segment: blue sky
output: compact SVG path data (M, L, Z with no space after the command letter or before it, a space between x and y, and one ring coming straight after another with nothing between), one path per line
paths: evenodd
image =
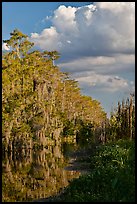
M46 25L41 22L41 20L45 18L47 16L52 15L53 11L59 7L60 5L64 5L69 6L69 5L76 6L82 6L90 3L86 2L60 2L13 2L3 2L2 5L2 38L5 39L9 38L10 35L9 35L12 30L16 27L21 30L25 33L29 35L32 32L39 32L46 27L49 27L50 25L50 21L49 23L47 20Z
M112 106L116 106L118 100L122 101L122 99L128 97L130 92L133 92L135 88L135 8L134 2L97 2L93 4L89 2L2 2L2 40L10 38L10 32L17 28L29 36L30 40L34 42L37 48L43 50L58 50L61 54L61 58L56 63L62 71L69 72L72 78L77 80L79 82L82 94L89 95L93 98L99 100L104 109L109 114L111 110ZM3 49L7 49L5 45L3 43Z

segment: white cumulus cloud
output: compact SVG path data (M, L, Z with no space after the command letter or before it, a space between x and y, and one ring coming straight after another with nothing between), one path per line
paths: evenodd
M39 33L32 33L30 38L35 44L37 46L43 50L58 50L61 54L61 58L58 64L62 71L67 71L72 73L72 77L79 81L82 88L92 94L92 90L98 91L101 90L101 95L106 92L113 93L119 92L119 90L124 93L134 89L135 55L135 2L94 2L96 3L80 7L76 7L60 5L53 13L50 17L51 27L46 28ZM49 16L44 18L48 20ZM130 79L127 77L132 76ZM89 90L91 87L94 89Z
M3 42L2 46L2 50L4 50L9 51L10 49L5 42L4 44Z
M36 46L40 47L41 49L50 50L58 49L59 45L59 38L60 38L58 33L57 32L55 27L49 27L51 28L47 28L43 30L40 34L36 33L32 33L31 36L31 38L30 39L34 41L32 42L34 42Z
M40 48L45 49L51 49L51 47L58 49L66 57L69 55L75 57L91 55L90 56L97 55L95 56L106 55L116 53L134 53L135 35L135 10L133 2L97 2L88 6L76 7L67 6L62 5L57 8L51 18L52 25L50 28L46 28L39 34L39 38L36 39L32 32L31 38ZM73 44L73 46L69 46L67 42L68 38ZM58 48L58 40L63 45ZM52 45L54 41L54 46Z

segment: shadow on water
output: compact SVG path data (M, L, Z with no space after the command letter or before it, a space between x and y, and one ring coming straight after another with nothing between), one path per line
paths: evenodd
M3 155L2 168L2 201L5 202L31 201L52 196L56 194L69 184L69 181L74 178L79 177L80 173L74 170L68 171L64 169L68 162L70 152L72 152L74 148L74 145L62 144L64 145L57 145L55 146L51 145L46 148L42 150L36 151L30 149L22 154L19 152L15 154L15 153L8 155L7 154Z

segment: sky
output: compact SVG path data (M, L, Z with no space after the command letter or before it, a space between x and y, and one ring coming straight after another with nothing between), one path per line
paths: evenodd
M72 78L79 82L82 94L90 96L100 102L105 111L109 116L112 109L117 106L118 101L125 99L135 90L135 2L65 2L2 2L2 39L5 40L10 38L10 33L16 28L28 35L30 41L34 42L36 49L45 50L56 50L61 53L61 58L55 62L57 66L59 66L61 71L70 73L71 78ZM9 50L5 43L1 46L3 50Z

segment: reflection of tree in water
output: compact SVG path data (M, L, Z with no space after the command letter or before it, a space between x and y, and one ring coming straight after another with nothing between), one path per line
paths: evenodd
M21 201L29 201L41 198L48 197L58 192L62 188L68 185L68 181L75 177L79 176L79 172L72 172L63 170L66 160L63 156L61 150L61 146L48 146L48 148L38 152L33 152L30 149L26 154L22 155L17 154L9 155L5 155L5 158L3 160L3 164L2 187L2 197L3 195L2 201L5 202L12 201L10 202Z

